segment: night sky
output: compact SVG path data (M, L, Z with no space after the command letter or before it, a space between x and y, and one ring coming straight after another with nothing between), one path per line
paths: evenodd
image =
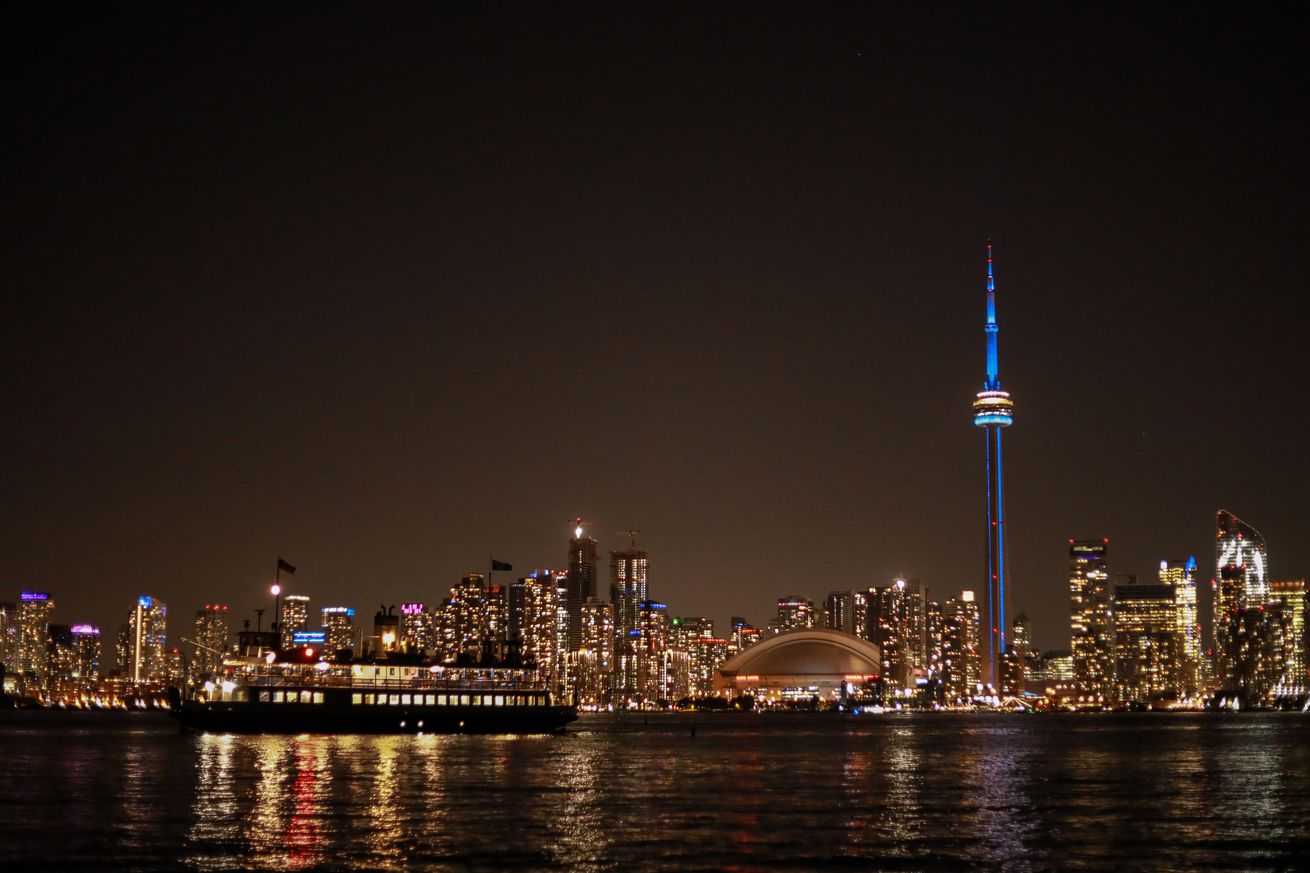
M1307 235L1306 39L1289 6L1159 9L1160 15L1082 5L937 6L918 19L867 7L505 5L93 7L62 11L15 3L4 10L7 140L4 304L0 317L4 394L0 601L29 586L54 593L57 622L97 622L111 635L139 593L165 599L174 640L206 600L230 601L236 619L264 605L278 554L300 568L288 590L371 614L380 602L438 601L463 572L485 570L489 553L521 570L565 566L572 517L591 519L603 549L621 547L628 527L651 552L650 593L677 614L770 621L776 598L919 578L940 597L980 585L984 542L984 441L969 407L984 378L984 240L995 242L1002 378L1017 407L1005 440L1012 607L1027 609L1042 648L1068 648L1067 538L1109 536L1112 570L1152 577L1160 558L1195 556L1210 579L1216 509L1228 508L1265 534L1274 578L1310 575L1305 246Z

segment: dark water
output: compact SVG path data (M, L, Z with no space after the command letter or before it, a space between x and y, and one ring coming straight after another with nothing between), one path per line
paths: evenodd
M150 715L0 713L0 859L8 870L28 867L102 869L356 868L643 870L960 870L1079 870L1310 869L1310 717L1294 715L900 716L852 720L821 716L699 715L693 738L690 715L585 717L559 737L239 737L178 734L169 719Z

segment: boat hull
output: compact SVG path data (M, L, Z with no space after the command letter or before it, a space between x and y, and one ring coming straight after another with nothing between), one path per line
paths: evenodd
M200 703L189 701L172 711L185 730L226 733L274 733L289 734L312 733L343 734L358 733L377 734L456 733L535 734L558 733L578 716L572 706L399 706L375 707L353 706L339 707L305 704L264 705L241 702Z

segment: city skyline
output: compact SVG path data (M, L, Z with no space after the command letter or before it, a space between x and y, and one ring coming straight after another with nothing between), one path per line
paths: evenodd
M1037 646L1062 649L1068 617L1065 540L1110 537L1117 569L1148 577L1160 560L1196 555L1201 586L1213 576L1213 512L1224 506L1256 525L1271 544L1273 577L1303 575L1310 565L1302 449L1299 235L1304 142L1290 34L1263 20L1200 12L1177 41L1173 15L1051 10L1020 18L963 13L926 24L880 12L834 16L712 13L695 33L667 20L632 30L618 15L530 9L409 10L363 22L343 13L269 15L257 35L180 9L130 21L110 11L27 10L17 22L15 126L27 133L11 186L21 222L6 242L12 274L3 357L15 425L3 432L5 523L0 526L0 586L54 591L63 618L116 628L125 598L147 593L179 608L224 596L243 615L263 603L269 555L290 555L317 603L429 600L494 552L519 566L566 567L560 543L573 515L594 520L603 551L620 545L619 529L640 527L658 597L683 612L762 620L779 594L867 588L906 575L945 595L978 586L978 447L959 399L977 390L977 262L983 239L994 238L1005 292L1007 386L1022 400L1020 427L1007 434L1010 604L1030 617ZM324 63L348 37L355 63Z

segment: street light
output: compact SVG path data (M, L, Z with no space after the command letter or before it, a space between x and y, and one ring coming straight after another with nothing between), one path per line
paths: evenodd
M280 584L275 582L271 587L271 592L275 598L275 612L272 627L273 632L280 635L280 599L281 589ZM280 637L278 647L280 648Z

